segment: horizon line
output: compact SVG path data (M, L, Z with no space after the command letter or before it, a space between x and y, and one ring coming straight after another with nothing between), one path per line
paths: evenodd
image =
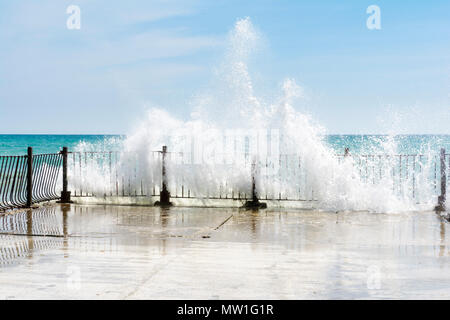
M113 133L0 133L0 136L40 136L38 135L45 136L127 136L127 134ZM388 136L391 134L385 133L326 133L325 136L362 136L366 135L377 136ZM394 136L449 136L450 133L401 133L399 134L394 134Z

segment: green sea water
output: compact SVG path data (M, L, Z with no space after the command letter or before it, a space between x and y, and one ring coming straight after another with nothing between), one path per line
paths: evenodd
M33 151L35 154L46 153L55 153L60 151L63 147L67 147L71 150L75 149L76 146L83 142L85 142L99 146L106 146L110 140L119 140L124 138L124 136L118 135L0 135L0 155L21 155L26 154L28 146L33 147Z

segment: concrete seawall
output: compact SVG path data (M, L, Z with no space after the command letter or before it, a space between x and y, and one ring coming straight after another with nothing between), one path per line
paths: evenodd
M159 200L158 196L147 197L147 196L106 196L102 197L72 197L72 201L77 204L106 205L118 205L141 206L152 206ZM243 207L246 201L245 199L235 199L187 198L182 198L172 197L170 200L174 206L181 207L230 208L239 208ZM259 201L266 203L269 208L284 208L307 209L314 209L315 201L274 200L265 200L263 199Z

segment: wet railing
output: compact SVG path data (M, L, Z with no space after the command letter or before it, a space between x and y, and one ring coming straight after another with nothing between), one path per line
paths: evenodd
M405 154L387 155L339 155L338 158L341 163L348 157L352 158L353 164L357 169L360 180L367 184L375 185L384 182L389 182L393 193L397 195L408 196L414 198L420 198L420 191L427 187L427 194L441 195L441 182L442 176L449 173L445 166L441 168L440 155Z
M43 154L33 155L31 147L28 154L23 156L0 156L0 210L4 210L17 207L28 207L35 203L58 199L57 184L62 164L62 158L61 154Z
M61 191L58 183L62 166L62 158L61 154L42 154L33 156L32 192L32 203L40 202L58 199L60 196L59 192Z
M324 156L329 158L316 158L295 154L283 154L270 157L258 157L247 154L222 155L216 154L214 159L197 161L194 154L183 152L170 152L164 146L161 151L131 152L108 151L104 152L68 152L67 148L56 154L33 155L31 149L27 156L0 156L0 210L16 207L28 207L37 202L59 199L63 202L70 202L70 197L107 197L160 197L160 202L169 203L171 198L229 199L242 200L278 200L311 201L317 200L319 194L328 191L323 186L339 187L345 183L359 182L358 187L371 188L374 192L382 188L401 198L413 199L417 203L429 201L430 195L438 197L440 206L444 205L450 170L450 155L441 150L440 154L365 155L359 154L352 154L347 150L344 155Z
M137 154L124 152L112 151L106 151L104 152L70 152L68 156L68 176L69 186L72 196L76 197L91 196L159 196L160 185L161 181L160 162L160 152L151 152L154 161L149 164L148 159L139 158ZM151 175L152 167L154 172Z
M69 181L73 196L160 196L165 186L171 198L238 199L247 200L252 198L256 189L258 198L264 200L281 200L310 201L317 199L317 176L313 176L311 168L318 165L316 160L294 154L283 154L276 157L256 158L246 154L237 155L238 161L228 161L223 154L221 160L210 163L195 163L192 153L171 152L155 151L141 155L135 153L109 152L72 152L69 157ZM342 183L337 177L341 178L348 174L357 174L347 178L359 180L363 186L388 186L397 197L409 197L419 204L431 195L444 196L449 179L445 179L450 173L450 155L442 152L436 155L414 154L381 155L353 154L349 153L334 156L331 164L321 172L321 178L337 184ZM354 169L338 173L344 166L349 166ZM254 179L256 186L251 186ZM165 168L163 175L163 164Z
M27 195L26 191L27 187L27 156L0 156L0 209L5 209L11 207L15 207L25 205L27 201Z

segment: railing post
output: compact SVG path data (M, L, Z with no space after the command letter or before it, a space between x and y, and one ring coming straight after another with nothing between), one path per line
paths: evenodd
M168 146L164 146L163 145L161 155L162 153L162 189L160 193L160 200L155 203L155 205L164 206L171 206L172 204L170 201L170 192L168 191L167 184L166 162L167 147Z
M32 188L33 190L32 181L33 169L32 165L33 161L33 151L32 147L28 147L27 154L27 198L26 207L31 207L32 203Z
M244 205L245 208L254 209L262 209L267 208L267 204L259 201L256 188L256 178L257 172L256 161L255 159L252 163L251 175L252 177L252 199L251 201L247 201Z
M63 150L59 153L62 155L63 175L63 189L61 193L61 199L58 203L71 203L71 193L68 189L68 160L68 148L63 146Z
M437 211L444 211L446 210L445 206L446 200L446 169L445 154L445 150L446 149L442 148L440 154L440 169L441 189L441 194L438 198L438 205L436 208Z
M258 198L256 188L256 177L255 179L256 171L256 165L254 161L252 164L252 201L257 202L258 200Z

